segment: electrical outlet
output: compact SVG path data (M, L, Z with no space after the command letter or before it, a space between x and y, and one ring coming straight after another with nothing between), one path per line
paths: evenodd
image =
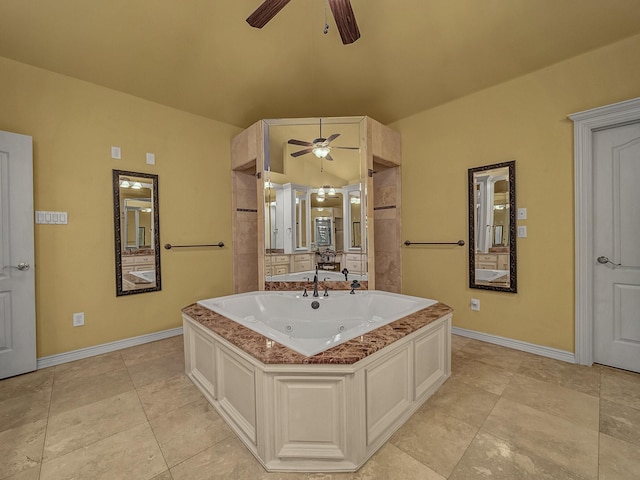
M476 311L480 311L480 300L478 299L471 299L470 306L471 310Z
M523 220L527 219L527 209L522 207L517 209L517 216L518 220Z
M83 326L85 322L84 312L80 312L78 313L74 313L73 316L73 325L74 327Z

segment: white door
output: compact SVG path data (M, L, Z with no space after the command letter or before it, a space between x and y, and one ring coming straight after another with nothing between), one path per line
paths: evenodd
M593 136L594 244L594 284L593 301L594 323L594 362L640 372L640 122L594 132Z
M0 131L0 264L1 268L0 273L0 379L35 370L36 366L35 315L34 261L34 235L32 137Z

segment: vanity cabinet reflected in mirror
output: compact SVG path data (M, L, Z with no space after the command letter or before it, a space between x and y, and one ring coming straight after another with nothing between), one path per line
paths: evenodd
M158 191L158 175L118 170L113 170L112 178L113 186L113 196L116 284L116 295L118 296L156 291L161 290L160 269Z
M366 247L365 210L366 159L364 153L365 117L265 120L264 202L265 234L265 281L307 281L314 278L316 264L321 272L319 276L322 281L345 280L343 270L348 269L348 279L366 280L368 261ZM326 148L317 148L321 139L330 140Z
M517 293L516 228L516 214L515 161L501 163L468 169L469 207L469 287L474 288Z

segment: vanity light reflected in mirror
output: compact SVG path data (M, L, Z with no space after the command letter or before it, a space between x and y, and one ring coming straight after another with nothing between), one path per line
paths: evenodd
M113 194L116 285L116 295L119 296L157 291L161 290L158 191L158 175L118 170L112 170Z
M516 226L516 204L515 161L501 163L468 169L469 215L469 287L473 288L517 293Z

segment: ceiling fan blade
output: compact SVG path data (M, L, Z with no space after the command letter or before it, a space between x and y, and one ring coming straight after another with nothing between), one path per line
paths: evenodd
M290 0L265 0L246 20L249 25L256 28L261 28L265 25L283 8L288 4Z
M336 25L341 37L343 44L349 44L354 42L360 37L360 33L357 24L354 13L351 6L350 0L328 0L333 15L336 22Z
M329 143L336 139L336 138L340 136L340 133L336 133L334 134L333 134L326 139L326 142Z
M360 147L354 147L336 146L331 146L332 149L339 149L356 150L360 150Z
M324 157L324 161L325 160L333 161L334 160L330 154L328 154Z
M306 154L311 153L313 150L313 148L308 148L295 152L291 153L292 158L293 157L297 157Z
M293 139L289 139L287 143L292 145L296 145L303 146L312 147L313 145L313 143L308 142L300 140Z

